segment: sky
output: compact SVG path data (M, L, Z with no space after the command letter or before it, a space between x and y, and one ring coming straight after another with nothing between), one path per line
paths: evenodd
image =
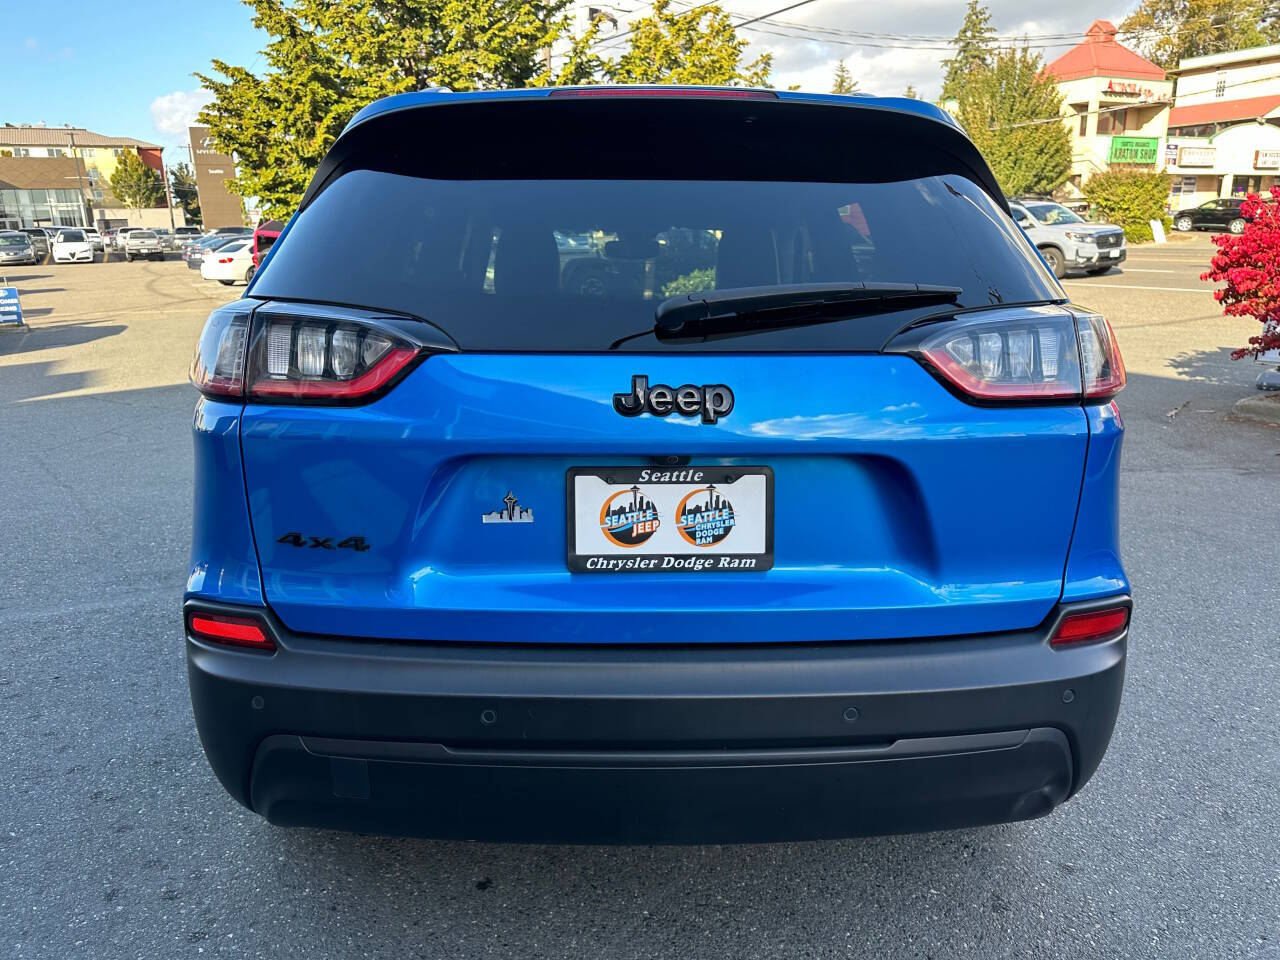
M124 0L108 17L100 1L56 0L39 3L0 0L0 122L82 126L104 134L129 136L161 144L169 164L185 158L186 129L206 97L193 73L209 71L212 58L257 70L266 37L251 26L251 10L237 0ZM795 84L806 90L828 91L836 64L842 57L863 92L899 96L910 83L925 98L937 97L946 50L936 39L953 37L964 16L964 0L904 0L898 3L867 0L813 0L800 7L739 31L750 43L748 59L765 50L774 53L773 83L780 88ZM1089 23L1100 18L1119 23L1137 0L1082 0L1066 5L1057 0L992 0L988 5L1001 36L1037 38L1032 41L1050 61L1080 40ZM776 10L788 0L721 0L722 7L742 20ZM643 0L580 0L615 14L623 32L629 19L649 9ZM677 10L694 0L672 0Z

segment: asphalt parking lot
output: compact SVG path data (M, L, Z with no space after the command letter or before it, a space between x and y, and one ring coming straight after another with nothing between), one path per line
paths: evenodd
M233 804L208 770L189 715L179 610L190 539L192 389L185 382L191 347L209 309L241 291L202 280L178 261L44 266L13 271L32 330L0 338L0 956L17 958L340 957L599 957L1150 958L1280 958L1280 751L1275 718L1280 682L1280 592L1276 585L1280 429L1233 418L1231 404L1250 393L1257 367L1228 358L1256 324L1224 319L1199 276L1211 249L1204 236L1133 250L1122 271L1066 281L1071 297L1106 314L1116 329L1131 378L1119 404L1128 430L1122 486L1123 548L1136 599L1124 708L1108 757L1084 793L1045 819L997 828L847 842L735 847L637 848L500 846L396 840L274 828Z

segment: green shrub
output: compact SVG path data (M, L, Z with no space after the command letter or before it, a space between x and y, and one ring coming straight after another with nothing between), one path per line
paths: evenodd
M1119 168L1095 175L1084 184L1084 194L1098 214L1107 221L1123 227L1128 241L1135 242L1149 241L1153 239L1150 220L1162 221L1167 233L1172 223L1165 212L1170 190L1170 178L1167 174L1138 169Z

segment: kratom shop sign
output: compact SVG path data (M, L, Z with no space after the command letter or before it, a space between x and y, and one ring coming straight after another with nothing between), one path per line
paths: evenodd
M1158 154L1158 138L1136 137L1117 137L1111 139L1108 162L1114 164L1137 164L1150 165L1156 162Z

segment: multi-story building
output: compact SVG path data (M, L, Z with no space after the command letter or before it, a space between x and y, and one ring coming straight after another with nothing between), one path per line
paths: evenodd
M1211 199L1260 192L1280 181L1280 44L1181 60L1175 74L1177 78L1176 98L1168 119L1167 169L1174 177L1170 207L1174 210L1192 207Z
M1045 73L1053 77L1063 95L1063 118L1072 136L1072 162L1067 191L1078 197L1085 180L1118 164L1159 169L1163 166L1163 149L1173 85L1162 68L1116 42L1117 27L1105 20L1095 20L1086 32L1085 40L1045 66Z
M157 207L138 211L127 210L111 193L109 180L124 152L133 152L163 178L162 146L134 138L104 135L82 128L6 123L0 126L0 227L84 225L86 208L92 212L91 221L102 228L128 225L169 226L170 214L163 197ZM181 211L175 211L175 223L182 225Z

